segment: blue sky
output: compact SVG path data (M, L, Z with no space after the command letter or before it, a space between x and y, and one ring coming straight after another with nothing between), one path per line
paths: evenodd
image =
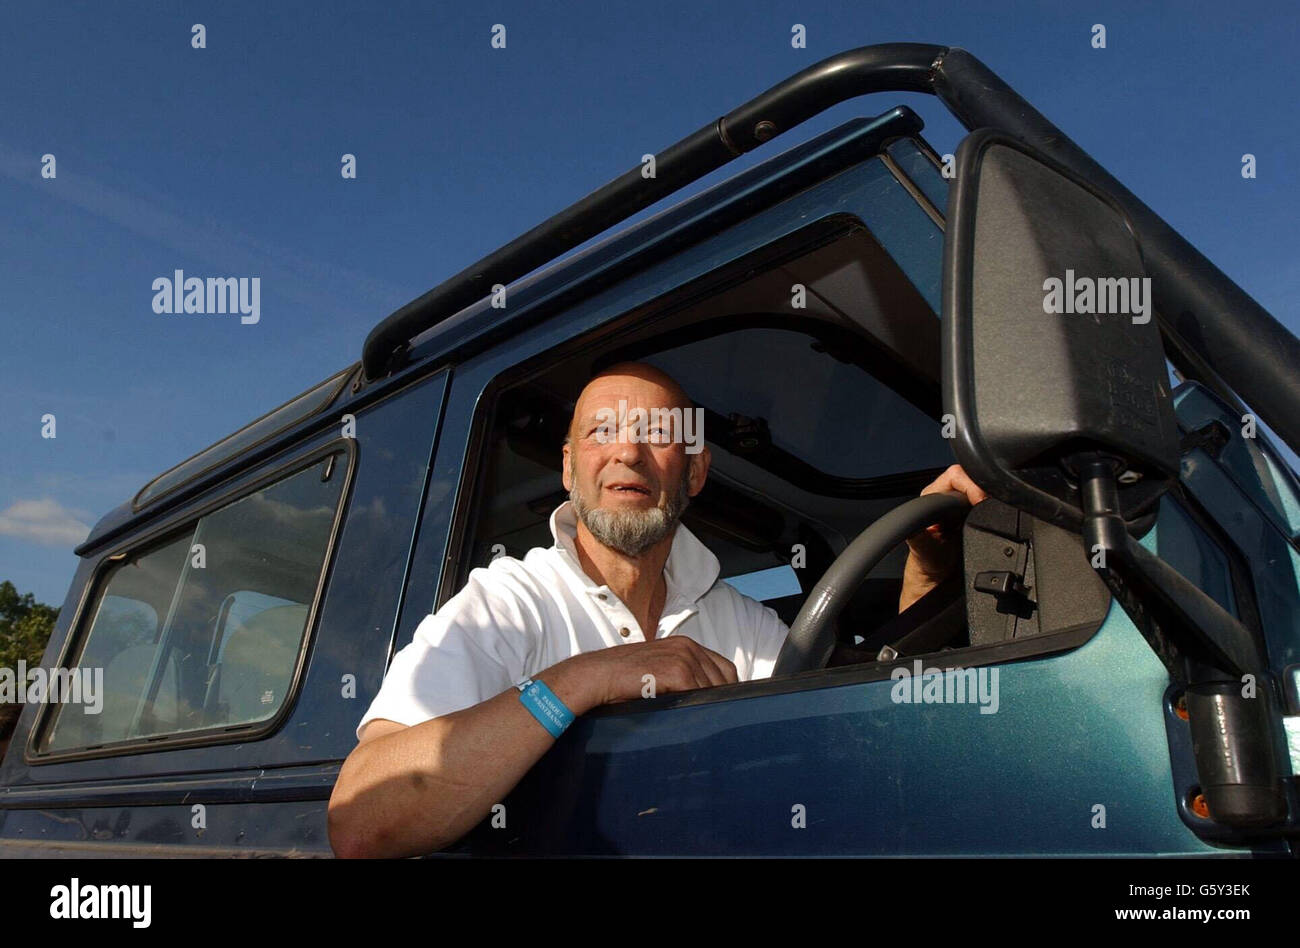
M366 332L387 313L657 151L790 74L842 49L878 42L917 41L963 46L978 55L1293 330L1300 328L1295 224L1300 208L1294 161L1300 147L1291 77L1300 15L1293 4L1010 3L829 3L759 1L705 10L696 3L499 3L470 9L418 3L15 3L0 16L0 318L6 334L0 350L0 577L52 604L61 604L77 562L70 550L92 524L155 475L358 358ZM179 269L196 276L259 276L261 320L154 314L152 281ZM904 102L919 111L939 152L953 152L962 132L937 102L922 96L885 95L838 106L777 143L780 149L851 118ZM762 149L697 184L696 191L775 152ZM1256 155L1258 179L1241 179L1241 155ZM339 176L343 153L357 155L357 179ZM790 48L794 23L807 27L808 49ZM490 48L494 23L507 26L507 49ZM1094 23L1107 26L1107 49L1089 45ZM195 22L207 27L207 49L189 45ZM40 437L45 412L57 416L57 438ZM41 155L55 155L57 178L41 178Z

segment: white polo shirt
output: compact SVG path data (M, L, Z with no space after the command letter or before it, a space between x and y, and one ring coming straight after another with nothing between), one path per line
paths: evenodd
M551 513L550 524L555 546L530 550L522 561L505 555L471 572L467 585L437 612L423 618L411 642L397 653L379 691L357 728L358 738L364 725L377 717L410 726L478 704L565 659L595 649L647 641L635 618L608 586L595 584L582 570L575 550L576 514L568 501ZM741 681L770 677L788 629L774 611L719 580L720 565L715 555L679 522L665 566L667 593L656 636L685 635L733 661Z

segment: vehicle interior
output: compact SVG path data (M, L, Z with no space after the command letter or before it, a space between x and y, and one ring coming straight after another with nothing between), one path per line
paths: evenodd
M632 360L652 363L676 378L704 414L704 436L713 457L708 481L681 521L716 553L724 579L771 607L790 625L826 568L867 525L914 496L954 460L940 420L939 319L881 245L859 223L813 250L752 273L721 290L629 315L626 331L503 380L483 403L480 464L455 591L497 552L520 557L531 547L552 545L548 516L567 496L561 481L561 446L578 394L591 376L610 364ZM871 570L838 621L830 666L857 664L1098 626L1109 602L1074 538L991 500L972 512L963 528L964 568L899 617L897 608L907 547L901 545ZM1048 624L1041 623L1038 591L1046 583L1062 591ZM798 285L806 289L802 308L792 305Z

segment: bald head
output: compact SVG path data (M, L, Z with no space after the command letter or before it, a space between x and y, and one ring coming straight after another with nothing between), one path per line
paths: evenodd
M566 442L575 436L575 426L584 421L593 419L601 408L610 408L621 399L633 407L670 409L679 407L684 413L693 407L693 403L682 387L666 372L648 363L636 362L625 362L610 366L593 377L579 394L566 438Z

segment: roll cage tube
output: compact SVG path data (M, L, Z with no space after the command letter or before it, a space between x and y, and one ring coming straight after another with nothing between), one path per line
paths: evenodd
M856 48L826 59L790 77L656 155L656 177L644 178L639 165L394 312L368 333L362 356L365 379L374 380L393 370L411 337L484 298L494 284L508 285L677 190L840 102L876 92L918 92L936 95L967 130L994 126L1047 155L1111 194L1129 216L1152 278L1154 301L1172 361L1186 375L1200 380L1240 409L1234 389L1293 450L1300 449L1300 340L981 62L963 49L925 44L884 44Z

